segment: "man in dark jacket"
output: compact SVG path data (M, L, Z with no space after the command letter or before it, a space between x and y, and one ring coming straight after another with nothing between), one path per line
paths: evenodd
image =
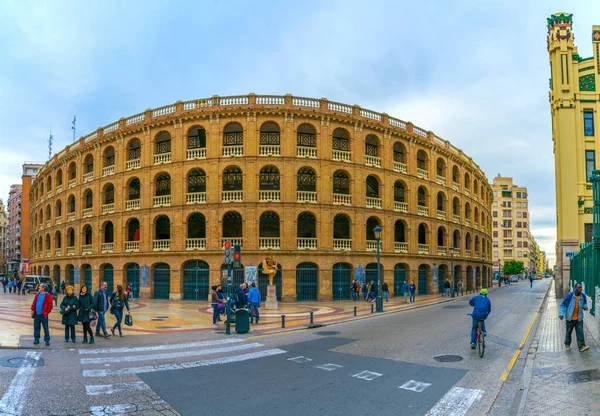
M100 336L100 329L102 329L105 339L111 336L107 333L106 326L105 314L110 308L110 296L107 292L107 282L102 282L99 289L95 292L92 307L98 314L98 320L95 332L96 336Z
M474 296L469 302L470 305L474 307L472 315L471 342L471 349L476 349L476 331L479 321L482 321L482 332L485 337L486 333L485 320L491 312L492 307L491 302L487 296L488 292L487 288L482 288L479 296Z
M451 285L448 279L446 279L446 281L444 283L444 289L445 295L446 297L450 297L450 293Z
M245 289L245 283L242 283L239 287L235 289L236 301L236 309L246 308L245 307L247 303L247 297Z
M409 286L410 302L411 303L415 303L415 297L416 289L416 285L411 281Z

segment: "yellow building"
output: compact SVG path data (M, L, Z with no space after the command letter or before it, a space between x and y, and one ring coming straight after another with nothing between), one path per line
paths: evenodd
M481 169L463 152L430 132L387 115L322 99L252 95L219 97L176 103L119 120L84 137L55 155L40 171L32 189L32 246L34 271L73 283L97 286L103 279L111 285L133 283L143 297L207 300L210 286L222 281L224 239L243 246L243 266L259 265L268 254L281 262L281 272L274 278L283 301L349 299L350 279L364 266L367 280L377 280L375 226L382 226L382 274L394 294L405 280L414 280L420 294L438 293L444 278L449 278L451 260L465 288L489 282L491 246L491 189ZM234 284L244 280L244 268L234 271ZM258 268L259 284L264 290L266 278Z
M538 265L538 269L541 274L545 274L547 269L546 264L547 259L545 251L540 251L539 261Z
M591 32L593 56L585 58L579 56L577 48L574 44L574 34L572 30L572 14L557 13L549 17L547 27L548 31L547 42L550 64L550 90L549 97L552 120L552 136L555 159L557 228L556 261L556 294L561 297L568 292L570 273L570 257L578 251L580 242L591 241L592 231L592 199L591 184L587 181L591 171L597 167L597 156L600 151L600 144L596 137L595 120L597 116L599 96L596 86L597 74L600 74L600 26L593 26Z

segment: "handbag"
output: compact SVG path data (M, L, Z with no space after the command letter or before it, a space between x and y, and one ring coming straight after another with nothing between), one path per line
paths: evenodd
M125 325L130 326L134 325L133 324L133 321L132 316L128 314L128 315L125 316Z

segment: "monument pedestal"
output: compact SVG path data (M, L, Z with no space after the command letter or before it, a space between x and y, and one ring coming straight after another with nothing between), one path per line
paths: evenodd
M273 310L277 310L278 308L278 303L276 295L276 286L274 285L268 285L267 288L267 295L265 303L265 308L268 309Z

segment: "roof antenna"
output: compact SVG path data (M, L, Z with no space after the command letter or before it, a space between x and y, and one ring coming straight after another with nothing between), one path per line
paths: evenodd
M48 141L48 148L49 154L48 159L51 159L52 155L52 149L53 139L53 135L51 134L51 130L50 128L50 133Z
M76 117L75 114L72 122L73 138L73 142L75 142L76 132Z

